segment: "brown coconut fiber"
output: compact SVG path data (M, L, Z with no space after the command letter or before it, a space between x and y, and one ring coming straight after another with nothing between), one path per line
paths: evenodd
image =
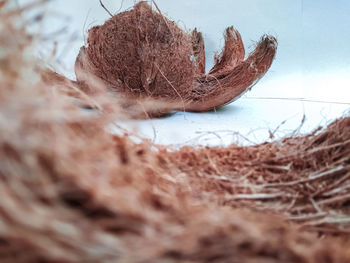
M185 147L178 150L144 141L136 144L130 135L113 135L105 127L120 114L105 92L91 94L88 98L100 111L85 110L69 96L56 91L63 88L75 96L88 96L71 86L71 82L47 71L32 54L38 44L33 36L28 35L21 13L26 9L12 10L0 8L0 192L0 263L75 262L188 262L309 263L350 262L349 204L350 184L350 117L344 117L307 136L292 137L270 143L246 147L232 145L228 147L201 148ZM49 83L52 78L57 80L55 85Z
M88 93L94 91L95 82L86 80L86 76L94 76L98 79L110 90L125 98L134 101L150 99L167 102L168 106L161 110L165 113L171 110L195 111L199 112L211 110L230 102L238 97L248 90L264 75L271 65L277 48L277 40L271 36L264 36L257 45L255 51L244 61L245 52L240 33L232 27L227 28L225 35L225 46L221 54L216 57L216 63L209 73L205 74L205 58L204 41L201 33L195 29L189 34L178 27L178 25L161 14L157 6L157 12L144 0L135 5L133 9L113 16L102 25L91 28L88 33L87 46L82 47L76 60L75 71L79 86Z

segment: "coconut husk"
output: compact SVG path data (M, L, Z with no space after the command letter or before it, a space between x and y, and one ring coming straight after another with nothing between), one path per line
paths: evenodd
M134 103L143 100L155 99L161 103L167 102L168 107L162 107L164 113L174 110L192 111L199 112L211 110L235 100L254 85L267 71L270 67L274 58L277 47L277 39L271 36L263 36L256 48L245 61L245 52L242 40L238 31L232 27L227 28L225 35L225 46L221 54L215 57L216 63L209 73L205 74L205 53L203 35L195 29L190 33L185 32L174 22L163 16L156 4L157 12L144 0L134 5L133 9L113 16L102 25L91 28L88 33L87 45L81 48L75 64L75 70L79 86L87 93L95 91L94 82L87 81L87 76L93 76L101 81L110 90L117 93L124 98Z
M65 95L54 92L57 88L45 79L46 69L31 54L36 44L26 32L20 10L8 11L1 10L0 45L2 52L0 67L0 201L0 262L238 262L311 262L350 262L349 242L344 217L336 225L334 221L326 226L339 232L337 237L325 230L325 224L316 223L319 230L305 228L305 223L315 223L307 218L295 221L291 216L309 216L313 211L310 204L327 212L334 219L347 214L344 195L348 189L349 159L349 118L340 119L325 129L306 136L287 138L282 141L247 147L231 146L227 148L185 148L178 150L156 145L144 140L140 143L134 142L131 135L112 135L106 127L120 113L106 99L98 113L84 110ZM91 99L102 101L100 96L91 95ZM61 85L66 86L66 80L60 79ZM284 208L291 199L290 209Z

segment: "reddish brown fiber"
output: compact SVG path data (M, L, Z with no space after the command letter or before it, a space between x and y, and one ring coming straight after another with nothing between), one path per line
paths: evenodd
M135 142L136 133L111 134L109 127L114 122L120 123L121 115L110 95L95 83L93 93L88 95L77 88L77 84L49 71L33 54L33 48L41 48L33 35L28 35L22 9L2 9L0 4L0 225L0 263L115 263L350 263L350 114L308 135L294 136L273 142L243 147L232 145L228 147L184 147L180 149L156 144L144 139ZM219 58L214 74L237 64L242 65L243 53L237 58L226 56ZM201 35L193 32L198 67L194 75L203 70L204 60ZM72 102L72 96L82 98L101 109L99 112L82 110L80 105ZM242 51L239 41L233 49ZM264 40L259 46L265 50Z
M252 87L269 69L274 58L277 46L277 40L271 36L263 36L254 51L245 59L245 52L241 37L238 31L232 27L226 28L225 39L225 46L221 54L215 58L216 63L209 73L205 74L205 58L204 41L201 33L194 29L190 35L179 28L177 24L152 9L146 2L142 1L135 5L132 10L120 13L107 20L103 25L94 27L89 30L87 46L82 47L76 61L76 74L78 82L83 89L90 91L94 89L94 83L86 81L86 75L94 75L104 83L108 88L129 99L156 99L173 103L167 110L171 109L201 112L210 110L230 102Z

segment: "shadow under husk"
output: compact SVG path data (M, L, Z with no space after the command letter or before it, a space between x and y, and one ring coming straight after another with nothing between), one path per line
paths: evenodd
M44 69L30 54L35 45L25 31L25 26L19 23L19 11L11 12L1 11L0 41L1 52L0 73L0 262L270 262L350 262L349 237L350 151L350 119L345 117L336 121L325 129L306 136L287 138L282 141L247 147L231 146L227 148L200 148L186 147L177 151L145 141L136 145L129 137L110 134L106 127L118 114L118 108L101 94L89 96L100 108L98 112L88 113L66 96L54 91L58 86L48 84L42 77ZM59 85L67 86L63 80Z

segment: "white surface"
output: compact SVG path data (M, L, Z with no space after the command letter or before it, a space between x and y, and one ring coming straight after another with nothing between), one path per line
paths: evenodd
M187 113L179 112L172 116L164 119L155 119L144 121L130 121L122 125L130 130L135 131L157 143L164 144L172 144L176 146L181 146L185 144L218 145L227 145L233 143L237 143L241 145L248 145L276 139L289 135L308 132L319 126L328 124L330 120L341 116L346 113L348 106L340 104L333 104L313 102L303 102L295 100L255 99L243 98L215 112L203 114ZM275 136L270 139L270 132ZM302 122L305 115L305 120L302 124Z
M210 144L226 144L237 140L237 132L247 137L248 141L256 143L269 139L269 130L274 131L282 122L286 121L278 130L276 136L288 134L299 127L303 114L307 117L301 132L308 132L320 125L323 125L349 111L350 101L350 18L350 1L346 0L331 1L327 0L316 1L312 0L248 0L244 1L220 0L215 1L181 0L174 1L164 0L156 1L162 12L188 30L196 27L204 33L207 57L207 71L213 64L213 55L221 49L224 43L223 32L227 26L234 25L240 32L247 49L251 52L255 42L265 33L276 35L279 41L278 53L270 70L262 80L245 96L215 113L213 112L203 114L179 113L167 118L124 123L130 129L136 128L146 137L154 139L156 143L171 144L195 143ZM110 16L100 6L98 0L56 0L51 3L48 9L56 18L47 20L42 32L53 32L67 24L66 34L59 36L58 57L60 64L55 67L70 77L74 77L73 68L75 58L80 46L83 45L87 29L93 25L100 24ZM122 1L104 0L105 5L113 13L119 9L124 10L130 8L134 2L129 0ZM41 51L44 54L51 50L52 45L49 40ZM29 0L17 0L21 5ZM198 139L203 132L208 134ZM248 142L241 138L240 143Z

